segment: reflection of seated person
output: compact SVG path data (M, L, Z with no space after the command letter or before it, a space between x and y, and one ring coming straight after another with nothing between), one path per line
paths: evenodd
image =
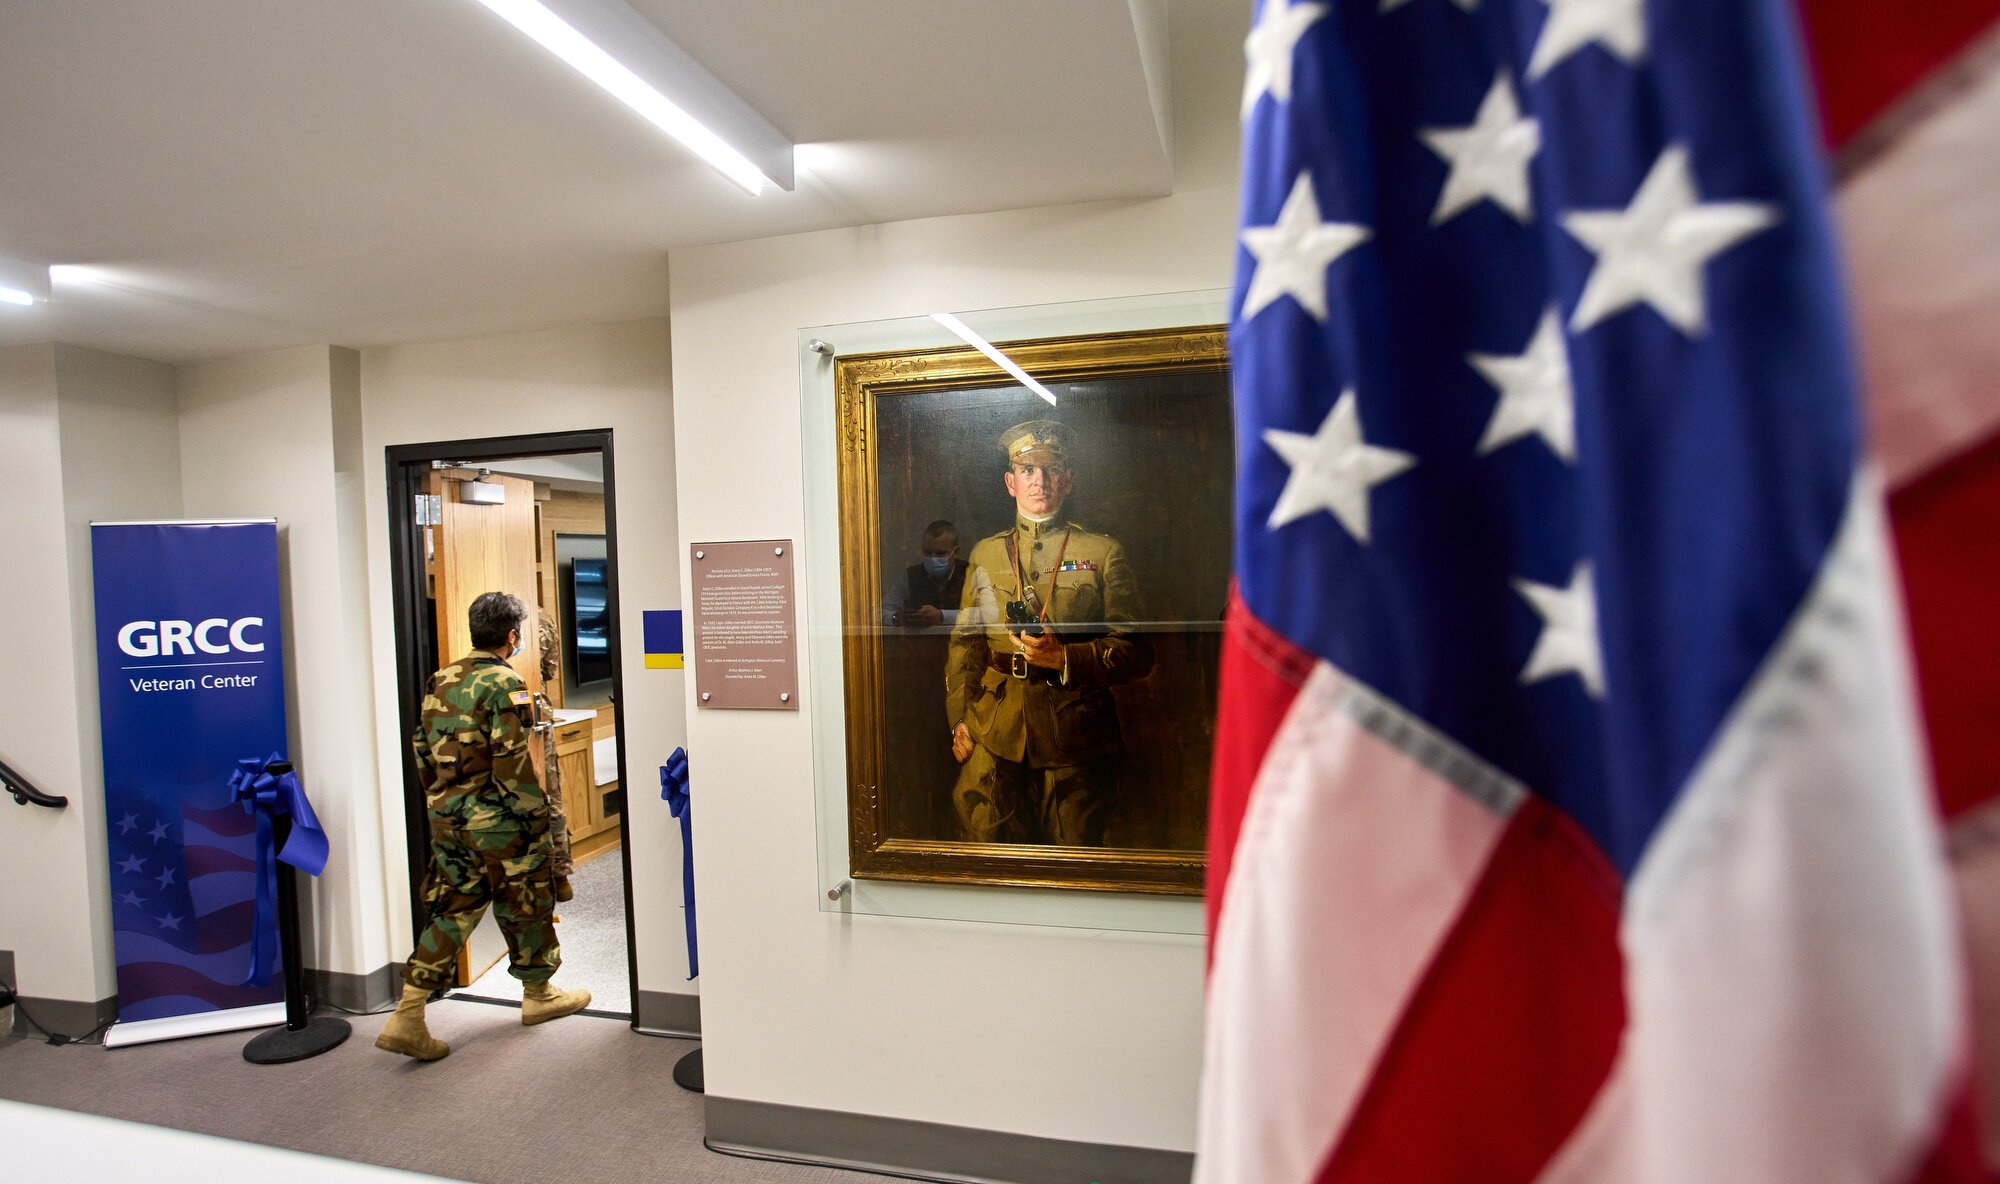
M949 625L955 623L965 580L965 566L958 558L958 536L952 522L940 519L932 522L925 529L921 542L922 560L909 566L889 590L882 612L882 620L885 625L911 627Z

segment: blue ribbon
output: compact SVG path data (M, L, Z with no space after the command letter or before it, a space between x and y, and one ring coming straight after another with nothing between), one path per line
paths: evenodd
M687 754L684 748L676 748L666 764L660 767L661 796L680 823L683 857L684 920L691 980L699 975L698 963L693 858L692 851L690 795Z
M269 981L278 961L276 917L277 860L317 876L323 871L329 855L330 845L294 772L272 773L268 767L284 762L281 754L273 753L266 759L240 759L228 785L233 798L256 818L257 874L251 962L241 985L259 986ZM281 815L291 818L292 827L282 850L275 850L275 819Z

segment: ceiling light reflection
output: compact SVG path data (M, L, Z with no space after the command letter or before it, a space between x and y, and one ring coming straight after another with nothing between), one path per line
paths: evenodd
M953 314L945 313L931 313L932 318L973 347L1025 386L1037 394L1052 406L1058 405L1056 396Z

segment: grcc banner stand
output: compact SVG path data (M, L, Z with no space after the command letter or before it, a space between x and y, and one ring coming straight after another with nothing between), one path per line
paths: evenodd
M119 1016L103 1041L107 1047L286 1023L283 986L265 952L276 948L275 916L259 904L258 818L235 799L230 780L244 756L287 752L276 519L91 524L107 826Z

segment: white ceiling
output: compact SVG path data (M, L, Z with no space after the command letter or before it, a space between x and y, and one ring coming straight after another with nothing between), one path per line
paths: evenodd
M505 459L481 462L477 467L488 472L518 477L548 485L555 489L577 492L601 492L604 486L602 452L592 452L541 457Z
M365 346L659 315L665 310L668 247L925 216L1169 192L1173 176L1156 103L1166 93L1166 56L1148 35L1169 0L632 0L633 5L797 143L798 188L749 197L472 0L17 0L0 6L0 256L98 267L102 283L57 283L54 302L24 311L0 305L0 344L53 340L174 362L312 342ZM1174 9L1228 8L1238 29L1248 7L1220 0L1173 0ZM1240 31L1212 46L1233 59Z

